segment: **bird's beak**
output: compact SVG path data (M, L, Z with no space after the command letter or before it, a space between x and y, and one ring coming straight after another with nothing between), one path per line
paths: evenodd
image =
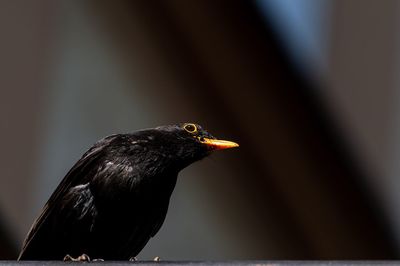
M221 140L215 139L203 138L205 139L201 142L214 150L219 150L232 148L237 147L240 145L236 143L231 141Z

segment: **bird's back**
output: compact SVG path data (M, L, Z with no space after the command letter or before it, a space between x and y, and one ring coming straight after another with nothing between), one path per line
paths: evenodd
M121 143L121 135L115 135L102 140L93 147L79 160L62 181L45 206L41 214L35 222L25 241L19 260L59 260L68 254L75 257L85 253L91 257L112 260L128 259L132 256L136 256L152 236L158 231L166 216L170 196L175 185L178 172L165 172L156 174L152 176L146 176L146 170L140 168L141 161L136 157L140 155L141 146L133 146L127 151Z

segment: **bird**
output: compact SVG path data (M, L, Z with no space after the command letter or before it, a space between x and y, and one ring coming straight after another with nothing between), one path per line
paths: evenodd
M90 260L90 258L98 258L104 260L128 260L137 256L147 243L160 229L166 217L171 195L177 182L178 173L187 166L210 155L214 151L237 147L238 143L217 139L196 123L182 123L136 131L132 133L110 135L96 142L72 167L52 194L26 236L18 260Z

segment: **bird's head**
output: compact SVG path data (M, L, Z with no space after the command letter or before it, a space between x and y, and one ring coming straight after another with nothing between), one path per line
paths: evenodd
M180 164L182 168L190 164L207 156L214 151L237 147L239 146L237 143L229 141L217 139L201 127L200 125L192 123L184 123L182 124L166 126L161 126L151 130L147 130L146 133L147 137L151 140L151 145L162 153L162 155L171 159Z

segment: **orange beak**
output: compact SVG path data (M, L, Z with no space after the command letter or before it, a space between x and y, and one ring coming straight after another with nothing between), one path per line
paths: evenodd
M205 139L201 142L204 144L208 146L214 150L220 150L232 148L237 147L240 145L234 142L223 140L214 139L204 138Z

